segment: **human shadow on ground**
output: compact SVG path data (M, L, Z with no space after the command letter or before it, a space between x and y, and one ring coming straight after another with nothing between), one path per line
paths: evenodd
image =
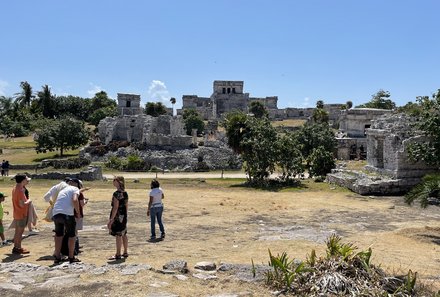
M9 254L5 254L6 256L3 260L2 258L2 263L9 263L17 260L20 259L29 257L29 255L16 254L10 253Z

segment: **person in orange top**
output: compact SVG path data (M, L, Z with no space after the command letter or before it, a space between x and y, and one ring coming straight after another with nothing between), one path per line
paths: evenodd
M27 225L29 204L31 200L26 198L25 191L25 187L31 179L25 175L21 174L17 174L15 177L16 185L13 189L12 192L13 216L15 223L14 246L12 252L14 254L28 254L29 251L21 247L22 236L25 228Z

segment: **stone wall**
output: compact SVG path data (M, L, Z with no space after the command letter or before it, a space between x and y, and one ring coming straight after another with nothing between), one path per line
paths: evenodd
M155 146L188 147L191 145L191 137L185 134L183 119L180 115L174 117L167 115L162 115L158 117L154 117L147 115L126 116L114 117L112 118L108 117L100 121L98 128L98 133L101 143L108 144L112 141L123 141L144 143L148 146Z
M354 108L352 109L340 111L339 124L339 130L340 130L347 134L348 137L366 137L366 129L370 128L373 120L377 119L381 116L385 114L389 114L393 111L389 110L378 109L360 108Z
M77 178L84 181L102 180L103 179L101 167L97 166L90 166L87 170L75 173L63 172L50 172L38 174L39 173L33 174L28 174L28 176L34 179L42 179L59 180L63 180L67 177Z

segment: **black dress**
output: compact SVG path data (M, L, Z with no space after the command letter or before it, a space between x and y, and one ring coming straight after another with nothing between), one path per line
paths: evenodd
M110 234L114 236L121 236L127 234L127 210L128 196L127 192L123 191L116 191L113 193L113 197L119 201L119 207L118 207L116 215L110 229ZM112 208L113 210L113 198L111 203ZM112 210L110 213L110 218L111 216Z

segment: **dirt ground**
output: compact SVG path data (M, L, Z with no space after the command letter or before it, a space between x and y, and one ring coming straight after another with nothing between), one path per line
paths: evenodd
M363 250L371 246L373 250L372 262L389 271L399 274L406 274L409 269L418 272L421 280L428 285L440 290L440 208L434 206L424 209L404 204L402 197L364 197L330 185L323 184L320 189L307 188L276 192L250 189L240 186L240 180L200 179L186 179L162 180L165 197L164 222L167 236L164 241L156 243L147 242L149 235L149 219L146 215L147 197L150 180L142 179L140 183L127 180L127 190L129 194L129 256L124 263L143 263L159 269L168 261L176 259L186 260L191 271L197 262L204 261L250 264L250 262L268 264L268 248L274 254L280 254L285 251L289 256L304 260L313 248L321 256L325 256L325 240L332 233L340 234L345 242L351 242ZM108 182L86 183L93 188L85 194L89 202L85 209L85 228L79 235L83 251L78 257L84 262L99 265L107 264L107 258L115 253L115 239L108 234L105 226L110 210L110 201L113 190L112 183ZM142 273L134 277L122 278L118 275L95 276L93 284L89 277L82 277L83 285L68 296L81 296L86 290L90 296L113 296L124 292L124 287L130 286L132 296L145 296L152 275ZM52 266L50 258L53 252L52 223L38 222L39 234L25 238L22 245L32 252L24 257L16 257L11 254L11 247L0 248L0 257L3 262L17 261ZM211 295L227 291L251 292L251 296L270 296L267 289L255 288L256 284L240 283L226 280L208 283L200 280L189 280L183 287L181 282L173 281L166 275L155 275L158 280L168 278L169 286L166 291L183 296L201 296L196 293L208 289ZM29 188L31 196L41 215L46 206L42 196L50 186L50 181L32 180ZM1 181L0 191L10 194L13 182ZM5 210L11 210L10 196L4 204ZM4 216L4 224L9 225L12 214ZM7 238L12 238L12 230L7 230Z

